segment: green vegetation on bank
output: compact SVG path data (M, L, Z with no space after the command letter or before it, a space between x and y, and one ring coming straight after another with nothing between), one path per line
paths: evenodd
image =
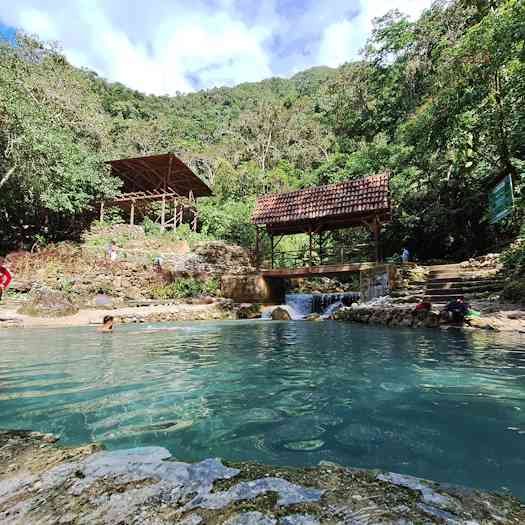
M390 170L395 208L394 221L385 228L385 255L391 255L406 243L420 259L443 258L460 259L506 246L519 231L523 218L523 180L525 171L525 4L518 0L457 0L437 2L414 23L395 11L378 20L361 60L335 69L315 68L286 79L273 79L172 97L145 95L71 66L58 49L20 34L17 45L0 44L0 252L36 242L75 238L95 216L94 201L118 193L118 182L110 177L103 161L119 157L171 151L178 153L214 188L215 197L200 200L201 235L249 246L255 238L249 219L257 195L359 177L384 170ZM513 176L517 197L516 213L503 223L491 226L488 216L488 192L494 182L507 173ZM334 233L334 244L351 235L362 242L366 232Z

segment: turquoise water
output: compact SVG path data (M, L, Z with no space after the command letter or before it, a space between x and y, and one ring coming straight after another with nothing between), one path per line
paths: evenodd
M177 457L188 461L217 456L232 460L254 460L273 464L307 466L326 460L352 466L383 469L483 488L509 490L525 500L525 338L477 332L390 329L332 322L246 322L182 323L175 332L144 333L145 326L120 326L114 334L97 334L93 328L0 331L0 427L32 429L57 433L65 445L103 440L110 449L152 444L166 446Z

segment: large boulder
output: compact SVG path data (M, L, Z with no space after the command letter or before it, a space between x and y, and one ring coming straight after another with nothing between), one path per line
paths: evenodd
M18 313L39 317L60 317L74 314L78 312L78 307L74 305L70 298L63 292L43 286L36 285L31 289L28 300L18 311Z
M290 314L288 310L282 307L278 306L272 311L271 316L272 320L287 321L291 320L292 319Z
M230 245L221 241L211 241L197 245L191 253L183 254L172 257L168 262L172 265L174 272L186 272L191 274L202 273L206 273L215 275L220 274L232 274L236 275L254 273L255 269L252 264L249 255L245 249L235 245Z

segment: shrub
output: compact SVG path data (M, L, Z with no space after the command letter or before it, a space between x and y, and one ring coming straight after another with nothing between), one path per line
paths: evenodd
M152 290L152 296L156 299L180 299L194 297L198 295L217 295L219 290L220 285L218 279L212 278L205 281L190 277L188 278L182 278L163 286L158 287Z
M525 278L516 278L511 281L507 282L502 293L502 298L507 301L520 304L525 304Z
M525 241L520 239L515 242L505 251L501 255L501 260L505 269L505 270L522 275L525 274Z

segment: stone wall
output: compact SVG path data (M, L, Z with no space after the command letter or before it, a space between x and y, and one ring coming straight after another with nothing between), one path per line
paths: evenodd
M264 278L261 274L255 273L240 275L228 274L221 276L221 296L232 299L236 302L249 303L279 304L283 302L286 284L286 280L278 279Z
M432 311L415 311L413 307L375 306L369 307L359 307L343 308L337 311L334 315L334 320L350 321L367 324L378 324L386 326L419 327L437 328L440 324L440 316L438 312Z
M395 265L385 264L366 269L360 271L360 286L361 300L365 302L387 295L390 289L397 286L398 276L398 271Z

